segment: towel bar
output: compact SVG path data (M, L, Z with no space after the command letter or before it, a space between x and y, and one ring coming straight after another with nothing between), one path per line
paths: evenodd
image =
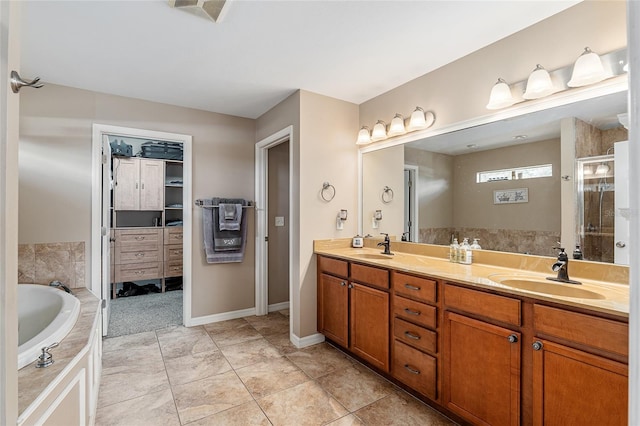
M204 200L198 199L199 200L195 200L194 204L197 206L205 208L219 208L219 206L215 205L204 205ZM248 201L248 205L246 206L241 206L244 208L256 208L256 205L254 201Z

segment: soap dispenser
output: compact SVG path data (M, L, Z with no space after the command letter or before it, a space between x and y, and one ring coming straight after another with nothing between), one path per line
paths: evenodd
M482 249L478 242L479 240L478 238L474 238L473 241L473 243L471 245L471 249L474 250L478 250Z
M460 247L459 263L466 264L471 264L472 262L472 252L470 244L469 246L468 238L464 238L462 243Z
M458 261L458 256L459 246L457 238L453 238L453 242L450 246L449 257L450 262L457 263Z
M583 254L580 248L580 245L576 245L576 247L574 251L573 252L573 259L580 260L584 259L583 258Z

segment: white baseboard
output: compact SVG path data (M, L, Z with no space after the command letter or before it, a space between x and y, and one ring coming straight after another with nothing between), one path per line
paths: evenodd
M294 346L298 348L302 348L321 343L325 341L325 337L323 334L317 333L301 338L293 333L290 334L290 339Z
M289 309L290 305L290 301L285 301L287 302L276 303L278 304L273 304L268 306L268 312L276 312L282 310Z
M215 314L204 316L191 318L189 321L185 321L185 326L189 327L201 325L223 321L251 316L255 315L256 311L255 308L251 308L247 309L227 312L219 314Z

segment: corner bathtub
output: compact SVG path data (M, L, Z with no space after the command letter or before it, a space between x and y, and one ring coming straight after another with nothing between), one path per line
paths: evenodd
M18 358L18 369L22 368L36 360L41 353L42 348L63 339L71 330L76 322L80 311L80 301L76 297L57 288L44 285L32 284L18 284L18 333L19 337Z

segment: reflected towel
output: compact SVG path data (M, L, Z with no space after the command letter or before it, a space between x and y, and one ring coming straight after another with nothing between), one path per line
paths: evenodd
M240 230L242 217L242 204L237 203L233 204L220 202L218 210L218 220L219 230L223 231L226 230Z

